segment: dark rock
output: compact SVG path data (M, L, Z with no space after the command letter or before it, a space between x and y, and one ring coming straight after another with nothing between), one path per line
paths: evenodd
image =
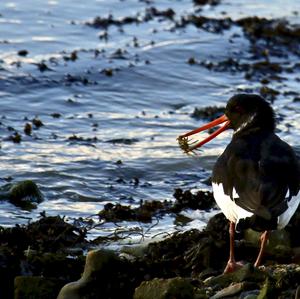
M133 299L174 299L172 298L181 299L194 299L194 288L189 279L179 277L175 277L177 278L163 279L156 278L149 281L144 281L140 286L136 288Z
M103 73L107 76L109 77L113 76L114 73L113 70L114 69L108 68L104 69L100 72Z
M220 2L220 0L193 0L194 4L197 5L201 5L201 6L209 4L207 5L218 5Z
M60 118L62 115L59 113L53 113L50 115L54 118Z
M126 138L117 138L115 139L111 139L105 142L116 144L122 144L129 145L133 144L140 141L138 140L140 139L134 138L130 138L132 139Z
M281 20L269 20L265 18L260 18L255 16L253 17L248 17L238 20L237 24L241 26L249 37L253 39L258 39L260 38L275 42L279 42L287 44L294 43L300 36L300 25L290 25L287 21Z
M210 297L210 299L218 299L222 298L229 297L240 294L243 291L255 288L257 287L257 285L252 283L244 282L241 282L237 283L233 283L231 284L227 287L217 292L214 296Z
M110 203L105 205L103 210L101 210L98 214L100 218L106 221L114 222L125 221L132 221L151 222L153 216L161 213L165 213L169 211L170 203L166 201L165 202L155 201L144 201L146 202L141 202L140 206L136 208L132 208L129 206L118 204L114 204L116 205Z
M225 107L208 106L210 107L200 108L195 108L193 114L192 112L191 117L198 119L203 119L211 121L212 120L216 118L221 116L225 111Z
M40 72L51 71L52 71L52 69L48 67L48 65L44 62L39 62L41 63L36 63L37 66Z
M258 296L257 295L257 299L269 299L278 298L279 293L275 286L275 281L271 277L267 277L263 286Z
M265 251L266 260L270 259L274 259L281 262L287 262L291 261L292 253L291 243L290 236L285 230L276 230L270 232L267 245ZM259 248L260 246L260 237L261 233L254 231L248 228L244 233L244 240L250 244L254 247Z
M41 299L39 298L47 299L51 299L56 298L57 295L62 286L64 285L65 281L53 278L47 278L40 276L16 276L14 283L15 287L14 296L15 299Z
M203 210L208 210L214 207L215 207L215 201L211 192L207 191L199 191L195 194L192 194L190 190L183 191L182 189L178 188L179 189L175 189L175 191L173 195L174 196L176 200L173 207L171 209L172 211L177 212L188 208L196 210L196 209Z
M158 9L154 7L151 7L146 9L146 16L148 16L148 17L145 18L149 19L149 16L152 18L153 17L164 17L169 19L173 19L175 15L175 11L170 8L165 10L158 10Z
M120 298L120 294L123 294L121 298L132 298L134 290L133 282L136 284L132 271L128 262L117 257L117 255L111 251L101 250L96 250L88 253L82 277L77 281L69 283L62 288L57 298L58 299L83 299L81 298L90 299L113 298Z
M28 55L28 51L26 50L19 50L18 53L19 56L27 56Z
M63 218L58 216L56 217L43 217L38 221L31 223L27 226L17 226L10 228L1 228L0 233L0 245L4 245L7 246L16 252L22 252L30 247L34 250L45 252L55 252L58 250L65 249L76 245L79 246L83 246L87 244L85 238L86 234L85 230L76 227L65 222Z
M212 286L217 285L222 288L227 287L230 283L234 282L237 283L247 281L259 283L264 281L266 277L266 273L256 268L252 265L250 264L246 264L246 265L234 272L230 273L222 274L218 276L207 279L204 283L208 286Z
M31 279L30 277L21 277L16 280L16 298L49 298L47 294L52 294L52 298L56 298L59 288L64 284L80 274L82 270L82 259L79 257L70 257L71 253L66 250L70 247L80 246L82 249L88 243L81 237L86 235L82 231L71 225L64 222L62 218L58 217L44 217L38 221L25 226L16 225L15 227L7 228L0 227L0 286L1 298L13 298L13 290L14 278L21 275L32 276L36 276ZM45 292L45 296L40 296L41 292ZM56 289L56 295L52 293ZM56 282L60 285L58 289Z
M25 180L17 183L10 183L5 185L0 188L0 199L7 199L15 205L24 209L30 209L35 208L37 203L43 202L43 196L37 185L33 181L29 180Z
M272 283L273 287L275 284L276 290L277 288L280 292L282 290L286 290L290 288L295 289L298 287L300 279L300 265L298 264L273 264L275 265L271 265L266 269L268 273L271 278L268 282L269 284Z
M45 125L43 123L39 118L36 117L33 119L32 120L33 125L37 128L39 128Z
M18 132L14 132L13 135L9 136L9 138L7 138L15 143L20 143L22 141L22 137Z
M32 127L30 123L26 123L24 127L24 133L27 135L31 135L32 129Z
M78 57L77 51L72 51L74 52L71 52L69 56L63 56L63 59L66 61L75 61L79 58Z
M197 63L196 59L193 57L192 57L188 59L188 64L193 65Z
M189 25L187 24L192 24L197 27L210 32L216 33L220 33L230 28L232 24L232 20L229 18L220 19L214 18L209 18L202 16L192 15L190 15L186 17L182 17L181 24L178 24L178 27L183 27Z

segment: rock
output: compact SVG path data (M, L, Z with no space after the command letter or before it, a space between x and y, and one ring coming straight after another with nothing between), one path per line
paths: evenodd
M178 277L167 279L160 279L156 278L150 281L146 281L142 282L140 286L135 289L134 299L174 299L172 298L181 299L189 299L194 298L194 288L189 279Z
M36 183L30 180L25 180L20 182L11 184L11 183L5 185L0 188L0 199L7 199L15 205L24 209L29 209L36 208L36 204L43 201L43 196Z
M260 291L258 290L253 290L249 291L246 291L241 293L239 299L257 299L257 297Z
M192 114L191 115L192 118L199 119L204 119L210 121L217 118L224 114L225 110L225 107L209 106L208 107L200 108L195 108Z
M244 289L245 284L246 283L243 282L239 283L233 284L225 288L218 292L213 296L209 299L218 299L226 297L231 296L238 294Z
M52 278L47 278L39 276L16 276L14 283L15 286L14 299L52 299L56 297L59 290L64 283L63 281L58 279Z
M277 230L269 232L269 239L265 251L265 255L276 259L277 260L288 261L291 259L292 255L291 241L289 233L284 230ZM244 233L244 239L258 249L260 246L260 237L261 233L255 231L250 229L246 229Z
M85 299L116 298L116 292L124 292L127 296L130 292L126 285L123 285L120 281L121 274L119 274L120 268L122 264L121 260L112 251L102 250L97 250L93 251L90 251L87 256L83 276L77 281L66 284L59 293L57 299Z
M284 245L288 247L290 247L291 242L289 234L284 230L277 230L269 232L269 236L268 242L266 248L266 249L273 250L273 248L279 245ZM261 233L255 231L251 229L247 229L244 233L244 238L247 242L251 243L257 247L258 249L260 246L260 239Z
M199 191L195 194L194 194L189 190L183 191L183 190L179 188L175 189L175 190L173 195L176 200L173 207L170 209L174 212L178 212L184 209L191 208L189 209L197 210L195 209L204 210L208 210L214 207L215 207L215 201L212 192L206 191Z
M261 290L257 298L258 299L269 299L278 298L278 293L275 287L275 284L273 279L269 277L265 280L265 282L262 289Z
M227 287L230 283L235 282L235 283L247 281L248 282L263 282L266 276L266 273L256 268L251 264L246 264L246 265L234 272L230 273L222 274L218 276L205 280L204 283L205 285L210 286L218 285L221 287Z
M24 49L23 50L19 50L17 54L20 56L27 56L28 55L28 51Z
M268 267L268 271L270 275L275 282L276 288L280 289L279 290L292 288L296 289L299 284L300 280L300 265L296 264L276 264Z

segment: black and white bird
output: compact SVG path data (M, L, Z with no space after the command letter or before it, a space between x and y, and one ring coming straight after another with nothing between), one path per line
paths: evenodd
M261 247L254 266L260 266L263 253L268 237L268 231L284 228L289 222L300 203L300 165L292 148L275 134L275 121L274 112L269 103L259 96L254 94L238 94L229 99L223 116L197 129L180 136L181 144L185 144L185 152L193 151L209 141L227 129L233 129L232 139L221 156L217 160L213 169L212 182L214 197L218 205L230 223L230 253L228 262L224 272L234 271L238 265L234 257L234 234L236 229L252 228L254 230L262 232L261 237ZM222 123L225 124L201 142L190 144L189 136L213 127Z

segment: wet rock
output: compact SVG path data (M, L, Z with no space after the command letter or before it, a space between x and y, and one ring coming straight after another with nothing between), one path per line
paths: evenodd
M229 237L229 222L226 218L223 213L219 213L214 216L210 218L206 227L204 230L210 234L216 242L227 242ZM238 234L236 234L236 237L238 237Z
M191 117L198 119L205 119L210 121L217 118L224 114L225 110L225 107L224 107L208 106L210 107L200 108L195 108L192 114L191 113Z
M85 24L91 27L98 29L102 28L106 29L110 26L112 25L119 26L127 24L138 23L140 22L138 18L136 17L125 17L118 19L113 19L115 18L111 15L107 16L109 17L100 17L98 16L96 17L91 21L86 22Z
M101 72L102 74L103 72L106 76L111 77L115 74L114 73L113 69L109 68L105 68L107 69L103 69Z
M122 144L129 145L139 142L139 139L135 138L118 138L114 139L111 139L105 142L116 144Z
M296 103L300 102L300 97L295 97L293 100L293 102L298 102Z
M43 123L39 118L36 117L33 119L32 120L33 125L37 128L39 128L45 125Z
M283 20L269 20L265 18L255 17L248 17L238 20L237 24L241 26L249 37L253 39L258 39L262 38L268 40L268 41L279 42L287 44L295 43L300 36L300 25L290 25L287 21Z
M53 113L50 115L54 118L59 118L63 115L60 113Z
M218 5L220 2L220 0L193 0L194 4L197 5L202 5L200 6L205 5Z
M227 287L230 283L234 282L237 283L246 281L251 282L259 283L264 281L266 277L266 273L256 268L251 264L246 264L246 265L236 271L232 273L221 274L221 275L207 279L204 283L208 286L212 286L217 285L220 287Z
M39 62L41 63L36 63L36 65L40 72L50 71L54 71L52 69L48 67L48 65L44 62Z
M146 16L147 21L149 18L158 17L164 17L172 20L174 18L175 14L174 10L170 8L165 10L158 10L158 9L154 7L151 7L146 9L146 13L145 13L147 17Z
M22 139L22 137L18 132L14 132L8 139L15 143L21 143Z
M53 278L47 278L40 276L18 276L15 278L14 285L15 289L14 294L14 299L41 299L39 298L47 299L51 299L56 298L59 291L65 282L61 280Z
M132 221L151 222L153 216L159 214L163 214L169 211L170 202L164 201L166 202L154 201L144 201L146 202L141 202L140 206L136 208L132 208L129 206L118 204L113 204L109 203L105 205L103 210L101 210L98 214L100 218L106 221L114 222L123 221Z
M214 207L215 207L215 201L211 192L207 191L199 191L195 194L191 193L191 191L189 190L183 191L182 189L178 188L179 189L175 189L175 191L173 195L174 196L176 200L172 209L171 210L175 212L178 212L184 209L191 208L189 209L197 210L195 209L204 210L208 210Z
M71 52L69 56L63 56L63 59L66 61L75 61L79 58L78 57L77 51L72 51L74 52Z
M241 283L232 284L229 286L217 292L214 296L210 297L210 299L218 299L222 298L236 295L240 293L247 288L248 284L244 282L239 282Z
M193 65L197 63L196 59L194 57L190 57L187 62L189 63L187 64Z
M10 183L5 185L0 188L0 200L8 199L13 204L24 209L29 209L36 208L36 204L37 204L43 201L43 196L37 185L33 181L29 180L25 180L17 183Z
M21 275L26 277L18 278L18 298L49 298L45 294L52 294L52 298L56 298L58 291L62 285L80 275L83 266L82 251L86 247L87 243L84 239L85 233L81 230L69 224L65 223L63 219L59 217L42 217L39 221L33 222L26 226L16 225L15 227L7 228L0 227L0 286L1 298L12 298L14 278ZM70 247L77 247L81 248L81 253L75 253L67 249ZM59 288L51 285L56 279L61 280ZM53 296L51 289L56 289L56 294ZM46 296L40 296L42 289ZM35 276L32 279L28 276ZM40 280L41 276L44 279Z
M280 64L272 62L265 60L252 63L242 63L237 59L233 58L229 58L223 61L215 62L208 60L202 61L198 64L210 70L218 72L222 72L239 73L243 72L245 73L244 77L249 80L251 79L260 80L263 82L270 83L266 76L271 77L269 78L273 80L281 78L276 75L284 70Z
M156 278L150 281L144 281L140 286L136 288L133 299L170 299L174 298L179 299L190 299L194 298L194 289L189 279L178 277L175 278L165 279L160 279Z
M271 283L279 290L286 290L290 288L294 289L295 291L298 286L300 281L300 265L298 264L276 264L268 267L266 270L271 278L273 278L267 283Z
M282 262L290 261L292 256L292 252L290 236L285 230L277 230L269 232L269 237L265 251L266 258L272 258ZM244 237L245 241L251 243L254 247L259 248L260 246L260 237L261 233L254 231L248 228L244 233Z
M82 144L87 144L85 145L93 146L93 143L95 143L99 140L98 139L95 135L95 137L89 137L85 138L74 134L70 136L69 135L68 140L71 141L73 143L78 142Z
M192 24L198 28L214 33L220 33L224 31L224 30L228 30L232 25L233 23L231 19L229 18L220 19L214 18L209 18L202 16L198 16L193 14L186 16L182 17L181 21L182 22L177 24L177 27L184 27L188 25L188 24Z
M271 277L267 277L263 286L258 296L257 295L257 299L267 299L278 298L278 291L277 291L275 286L275 282Z
M18 53L19 56L27 56L28 55L28 51L24 49L25 50L19 50Z
M63 218L59 217L50 217L42 216L41 219L26 226L20 226L20 225L10 228L1 228L0 233L0 246L7 246L16 253L17 251L21 254L30 247L33 250L37 250L43 252L55 252L59 250L66 250L66 248L73 247L76 245L84 248L88 243L85 239L86 231L65 222Z
M169 201L149 201L141 202L139 207L135 208L131 208L131 206L122 205L109 203L105 205L103 210L98 213L100 219L111 222L126 221L132 221L151 222L154 216L159 216L163 215L167 213L177 213L183 210L188 208L195 209L208 210L215 207L215 202L213 199L212 193L207 191L199 191L195 194L193 194L188 190L183 192L183 189L176 189L174 195L177 200L173 203ZM133 178L129 184L133 185L137 187L140 183L138 178ZM124 179L120 178L116 182L124 184L127 182Z
M129 267L128 262L120 260L114 252L103 250L96 250L88 253L82 277L78 281L72 282L64 286L59 293L57 299L89 299L112 298L119 298L120 294L124 294L124 298L132 298L134 288L128 280L128 276L133 277ZM127 279L127 283L121 281L123 279Z
M24 127L24 133L27 135L31 135L32 129L32 127L30 123L26 123Z
M266 86L262 86L260 89L260 93L265 99L270 101L273 102L280 93L280 92L274 89L270 88Z

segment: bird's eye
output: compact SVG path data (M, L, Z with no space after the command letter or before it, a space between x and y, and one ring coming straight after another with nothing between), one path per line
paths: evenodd
M241 114L245 113L244 112L244 110L241 106L238 105L234 106L234 110L233 108L234 112Z

